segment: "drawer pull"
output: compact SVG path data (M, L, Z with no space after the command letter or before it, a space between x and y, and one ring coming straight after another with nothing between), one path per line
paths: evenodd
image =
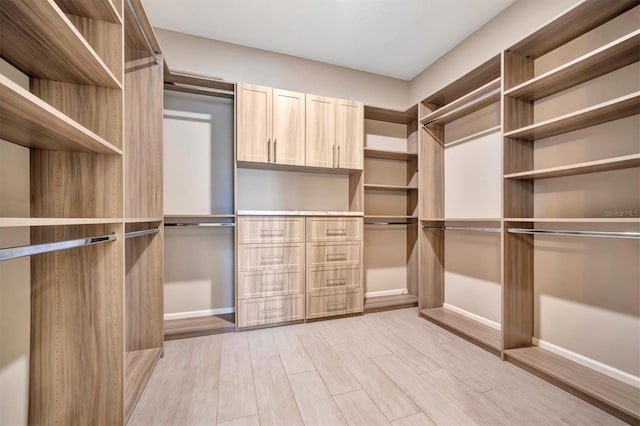
M346 228L339 228L341 229L335 228L337 229L327 229L326 232L326 236L345 236L347 235Z
M264 255L262 256L261 257L263 265L264 263L273 264L284 264L285 255Z
M347 282L346 278L330 278L326 280L326 283L327 287L338 286L343 286L347 284Z
M282 281L266 282L262 282L262 289L265 290L277 291L285 289L284 288L285 282L283 279Z
M272 229L262 229L260 232L260 236L263 237L271 237L280 236L284 237L285 236L285 232L284 230Z
M347 260L347 256L344 252L343 254L327 254L326 256L326 260L329 261L345 261Z
M327 311L331 312L338 311L343 311L347 309L347 303L345 302L333 302L327 304Z
M275 314L286 311L284 307L279 308L265 309L261 310L261 312L264 316L265 315Z

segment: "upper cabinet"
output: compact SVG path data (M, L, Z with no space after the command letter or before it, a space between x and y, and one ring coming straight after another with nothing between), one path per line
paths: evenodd
M364 105L358 102L270 88L242 83L238 85L238 99L237 122L238 128L237 157L238 161L314 167L359 170L363 169Z

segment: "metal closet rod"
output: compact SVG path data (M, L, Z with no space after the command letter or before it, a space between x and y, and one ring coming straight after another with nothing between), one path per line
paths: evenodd
M148 49L152 56L155 64L159 64L158 52L155 51L141 22L137 13L130 0L126 0L127 6L131 12L134 19L136 25L140 31L143 37Z
M234 227L236 223L226 223L206 222L199 223L165 223L164 226L167 227Z
M500 89L498 88L477 98L446 113L441 116L426 122L423 125L423 127L427 127L429 125L437 122L452 115L453 114L468 108L485 100L490 97L500 93Z
M501 233L501 228L481 227L468 227L446 226L434 226L424 225L422 229L429 229L450 230L467 231L486 232Z
M115 233L111 234L78 239L61 241L57 242L24 246L15 247L0 249L0 261L46 253L74 248L82 247L110 241L114 241L118 238Z
M145 229L146 230L133 231L125 233L125 239L135 238L141 236L158 233L160 228L156 227L155 228Z
M640 232L615 232L593 231L571 230L557 230L539 229L517 228L512 228L508 229L508 233L521 234L544 235L576 236L588 237L607 238L638 239L640 239Z
M389 222L383 221L374 221L372 222L366 222L363 224L368 225L411 225L416 223L414 222L397 222L393 221Z

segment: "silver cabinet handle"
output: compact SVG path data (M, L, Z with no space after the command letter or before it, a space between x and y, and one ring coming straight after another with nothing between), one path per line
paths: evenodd
M275 138L274 141L274 163L277 163L277 138Z
M331 254L331 253L326 255L326 261L346 261L347 259L347 254Z
M326 285L327 287L338 286L346 286L347 282L346 278L328 278L326 281Z
M335 228L331 229L326 229L326 231L325 235L328 236L345 236L347 235L346 228Z
M338 144L338 154L337 167L340 168L340 147Z
M331 302L327 304L327 310L330 312L339 311L343 311L347 309L347 303L345 302L337 302L333 303Z
M268 162L271 162L270 153L271 155L271 140L272 139L268 138Z
M336 146L334 143L333 147L333 151L332 166L333 167L335 168L336 160Z

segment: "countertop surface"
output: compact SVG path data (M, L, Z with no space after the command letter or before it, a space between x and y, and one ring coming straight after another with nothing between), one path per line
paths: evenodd
M273 210L239 210L237 214L240 216L340 216L363 217L365 213L361 212L341 211L314 211L292 210L279 211Z

